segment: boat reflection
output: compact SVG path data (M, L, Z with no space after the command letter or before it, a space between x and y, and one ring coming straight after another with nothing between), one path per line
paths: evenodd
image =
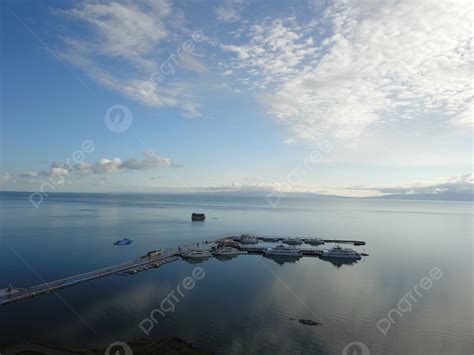
M266 258L272 260L277 263L277 264L282 265L286 263L290 263L292 264L296 263L299 259L300 258L291 258L274 256L266 255L262 255Z
M237 258L238 255L214 255L214 258L220 261L227 261Z
M322 258L320 259L328 262L339 268L344 265L351 265L351 266L357 263L359 261L354 259L335 258L330 258L332 259L326 258Z
M184 258L181 260L183 260L188 263L191 264L197 264L202 263L208 260L209 259L196 259Z

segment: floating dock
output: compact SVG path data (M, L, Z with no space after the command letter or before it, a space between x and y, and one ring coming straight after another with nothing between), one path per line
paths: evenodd
M246 252L250 254L264 254L264 252L269 248L266 246L252 246L244 245L240 247L240 250ZM318 256L322 255L322 251L318 249L314 248L297 248L302 252L303 256Z
M129 276L176 261L181 259L182 254L196 249L200 245L208 248L216 243L232 242L233 243L241 237L235 236L219 238L213 242L204 242L182 246L174 249L170 249L163 251L151 251L139 259L115 265L49 282L26 288L14 288L11 286L6 289L0 290L0 305L4 305L23 300L69 287L88 281L112 275ZM267 247L258 245L239 245L238 248L242 251L253 254L263 254ZM354 240L331 240L304 238L300 238L303 242L314 241L318 240L325 243L348 243L356 245L365 245L365 242ZM298 248L302 251L303 256L321 256L322 250L311 247ZM252 236L259 241L268 242L282 242L290 237Z
M331 239L313 238L299 238L305 243L318 240L322 242L321 244L327 243L348 244L352 244L356 246L366 245L366 241L356 240ZM254 235L248 235L257 239L264 242L282 242L286 239L295 239L295 237L283 236L274 236ZM237 239L241 238L240 236L235 236L231 238ZM230 239L228 238L221 238L224 239Z

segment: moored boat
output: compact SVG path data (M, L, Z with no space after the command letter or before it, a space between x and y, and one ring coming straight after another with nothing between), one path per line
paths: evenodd
M249 235L241 235L241 237L239 239L240 243L243 244L256 244L258 243L258 239L256 237Z
M192 221L204 221L206 217L204 213L192 213Z
M240 254L240 251L237 249L230 247L220 247L218 248L212 252L213 255L219 257L229 257L236 256Z
M323 240L319 238L307 238L309 239L305 239L304 242L311 245L321 245L325 243L324 240Z
M270 248L264 251L264 255L267 256L275 257L290 258L298 258L302 256L303 255L301 250L294 247L292 247L281 245L279 245L273 248Z
M212 256L211 252L207 250L196 249L184 254L183 255L184 258L193 259L206 259Z
M293 245L299 245L303 243L302 239L298 238L284 238L282 242L286 244Z
M357 260L361 259L361 255L359 253L352 249L348 248L343 248L338 245L337 245L332 248L327 250L323 250L321 257L324 258L344 259L348 259Z

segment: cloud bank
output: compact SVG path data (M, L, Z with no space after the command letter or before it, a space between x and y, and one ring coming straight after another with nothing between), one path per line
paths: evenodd
M82 161L74 164L70 162L59 162L55 161L50 164L48 169L36 172L34 171L30 171L18 174L18 177L26 178L60 176L67 176L73 173L79 173L83 175L103 174L116 173L130 171L140 171L153 169L165 166L172 166L172 163L170 159L159 155L150 150L144 151L145 159L137 159L133 158L124 160L117 158L107 159L109 158L103 158L94 163L91 163Z
M408 184L404 184L385 186L366 186L362 185L330 186L293 185L286 183L275 182L269 183L260 182L251 184L243 184L236 182L231 184L200 187L196 187L194 191L221 193L241 193L260 194L267 195L274 192L283 197L297 196L316 197L332 196L349 197L370 197L398 199L425 200L440 200L471 201L474 197L474 173L473 173L444 178L439 178L435 181L425 182L416 182Z
M247 75L239 79L251 88L260 89L260 100L270 113L293 130L297 137L311 141L324 137L345 140L357 138L369 126L395 120L406 121L425 118L445 121L447 127L471 127L473 123L472 44L472 27L473 8L468 1L390 0L376 2L361 0L336 0L319 16L315 11L315 19L303 24L294 17L269 20L251 26L248 31L248 44L236 45L229 43L222 48L236 55L228 69L245 70Z
M73 21L84 29L84 33L77 33L61 36L63 45L55 51L58 57L80 68L98 83L146 105L154 107L175 107L182 110L185 116L192 117L201 115L194 99L195 91L191 82L178 79L176 73L177 69L194 72L201 72L206 69L199 60L180 48L186 40L196 40L184 26L181 12L176 10L168 0L151 0L136 2L94 2L84 1L69 9L54 11L60 18Z
M63 46L57 50L58 56L81 68L99 83L132 99L153 107L177 107L188 117L200 116L202 108L196 92L202 92L202 86L197 86L193 73L219 75L223 85L240 90L244 87L250 90L271 116L289 128L295 139L313 142L323 138L345 142L358 139L368 128L395 122L411 124L418 121L436 122L449 129L470 128L473 124L473 90L472 21L474 9L468 0L443 1L421 0L385 0L376 2L365 0L310 1L300 4L307 16L297 15L294 8L267 9L265 17L242 18L241 12L245 4L242 0L227 0L217 5L204 4L214 21L206 27L200 21L197 28L212 31L211 37L201 36L205 43L198 52L174 58L171 73L163 78L162 67L185 39L193 36L187 25L193 21L192 7L184 7L165 0L134 2L82 2L69 9L55 11L57 15L80 25L88 36L74 34L62 36ZM186 75L177 75L178 70L184 70Z

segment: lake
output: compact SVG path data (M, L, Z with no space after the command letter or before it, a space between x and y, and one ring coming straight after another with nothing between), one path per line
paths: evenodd
M372 354L471 354L474 348L473 261L473 208L471 202L418 201L355 199L283 198L275 209L267 203L265 196L227 196L211 194L49 194L37 209L29 202L27 193L1 192L0 197L0 287L24 287L134 259L151 250L169 248L228 235L253 234L364 240L368 245L350 248L370 254L355 264L337 264L314 257L305 257L295 262L279 263L259 255L242 255L227 261L213 259L197 264L179 261L129 277L109 276L28 300L0 307L0 344L11 345L27 339L65 345L105 345L118 341L126 342L146 336L139 326L198 266L205 273L173 303L173 310L159 315L149 332L150 337L177 336L199 347L220 354L341 354L353 342L363 343ZM206 222L191 222L191 212L205 212ZM323 325L310 326L299 323L296 319L311 319ZM122 238L133 239L133 244L121 246L112 244Z

